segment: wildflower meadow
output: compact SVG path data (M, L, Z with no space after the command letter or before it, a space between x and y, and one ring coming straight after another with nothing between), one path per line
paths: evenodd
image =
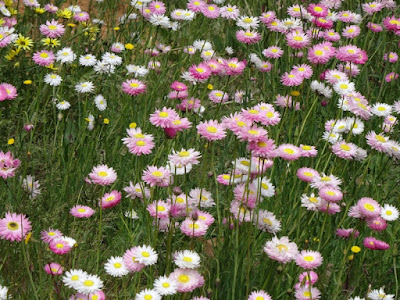
M59 300L100 300L109 299L152 300L286 300L365 300L400 299L399 273L400 144L399 116L400 112L400 3L396 0L277 0L92 0L88 1L38 0L2 0L0 9L0 299Z

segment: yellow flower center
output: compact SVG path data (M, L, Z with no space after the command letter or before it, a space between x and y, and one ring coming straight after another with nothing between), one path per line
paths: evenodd
M317 50L316 49L315 54L319 56L323 55L323 51L319 50Z
M181 157L186 157L190 155L191 154L187 151L182 151L177 154Z
M73 275L71 278L72 281L78 281L79 280L79 276L77 275Z
M279 244L278 246L277 244L277 249L278 247L279 251L283 252L281 251L286 251L284 252L288 251L288 247L287 246L283 244Z
M165 211L166 210L164 206L158 205L157 207L157 211Z
M170 284L167 282L163 282L165 283L162 283L162 285L165 289L166 288L170 287Z
M305 256L304 259L305 261L310 262L314 261L314 257L312 256Z
M58 27L54 25L50 25L49 24L48 29L52 30L56 30L57 28Z
M269 187L266 183L262 183L261 185L263 189L268 190L269 188Z
M122 267L123 266L119 263L114 263L114 267L117 268L117 269Z
M313 203L318 203L318 199L315 197L309 197L309 201Z
M150 254L148 252L144 251L142 252L142 256L148 258L146 257L150 257Z
M115 196L110 196L106 198L106 202L109 202L115 199Z
M377 135L375 136L376 140L378 140L380 142L385 143L386 141L386 140L383 136L379 135Z
M346 151L350 151L351 147L345 144L341 145L340 146L341 149Z
M106 177L108 175L107 172L103 171L101 171L96 174L101 177Z
M386 215L390 215L389 216L393 214L392 211L386 211Z
M41 52L40 57L45 58L47 58L49 55L46 53L42 53Z
M183 261L187 262L191 262L194 260L190 257L183 257Z
M169 116L168 112L160 112L159 115L161 118L165 118Z
M271 226L272 224L272 222L267 218L263 218L263 222L268 225Z
M56 248L60 249L64 248L64 244L60 243L57 243L56 246Z
M136 144L138 146L144 146L147 144L143 141L137 141Z
M139 87L139 84L134 82L129 84L131 85L130 86L134 88L135 88Z
M341 84L340 87L342 89L348 89L348 85L346 84Z
M294 154L295 152L293 149L287 148L283 150L285 153L290 154Z
M303 38L300 36L295 36L293 39L296 41L303 41Z
M371 211L375 211L375 207L371 204L370 203L366 203L365 205L364 203L364 208L367 209L367 210L373 212Z
M196 71L200 73L204 73L206 71L202 68L196 68Z
M190 281L190 277L188 275L182 274L184 275L180 275L178 278L178 281L182 283L186 283Z
M199 225L194 223L195 224L191 223L189 226L190 229L198 229L199 227Z
M211 133L217 133L217 131L218 131L216 127L212 126L208 126L206 130Z
M78 212L82 213L86 212L86 209L82 208L80 208L79 207Z
M163 175L163 173L159 171L156 171L152 172L152 175L156 177L162 177Z
M14 222L10 222L8 223L7 224L7 228L13 231L18 230L19 228L19 227L18 223Z
M315 8L314 6L314 11L318 12L322 12L323 10L321 7L317 6Z
M252 19L250 18L245 18L242 20L246 23L252 23Z
M253 33L251 32L245 32L244 34L245 36L252 37L253 35Z

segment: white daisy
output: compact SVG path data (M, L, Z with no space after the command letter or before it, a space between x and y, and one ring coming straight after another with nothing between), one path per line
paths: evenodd
M85 81L87 82L82 82L75 85L75 90L79 93L88 93L92 92L95 88L94 84L91 82L89 81Z
M95 56L91 54L84 54L86 55L81 55L79 58L79 64L83 66L94 66L97 62L97 60Z
M342 133L348 131L347 122L343 119L339 119L341 120L337 120L333 126L332 131L332 132L337 133Z
M156 263L158 259L158 255L152 247L145 245L141 246L139 246L135 248L133 255L136 259L136 261L143 264L147 266L152 265Z
M108 259L104 266L106 273L114 277L121 277L128 274L130 272L129 271L126 267L122 257L110 257L112 258Z
M71 248L74 247L76 244L77 246L77 241L74 239L70 237L66 236L63 236L58 239L61 240L62 240L67 242L70 248L71 246Z
M390 115L392 111L393 107L390 105L383 103L377 103L373 105L371 111L373 115L384 117Z
M26 178L23 179L22 184L23 189L28 193L30 198L33 199L34 199L41 193L39 181L35 181L35 179L33 176L29 175L27 175Z
M0 285L0 300L12 299L11 298L10 294L9 296L8 293L8 288L4 286Z
M124 216L128 218L131 218L133 220L139 219L138 215L136 211L132 209L133 210L127 211L125 212Z
M62 63L71 63L76 59L76 55L72 50L71 48L67 47L65 47L57 52L56 55L56 60Z
M399 218L399 210L394 206L388 204L384 204L384 205L381 210L381 217L387 221L393 221Z
M135 299L136 300L150 300L148 299L155 300L161 300L161 295L154 290L146 289L142 291L141 292L136 294Z
M115 66L107 64L102 61L98 61L93 67L96 73L99 74L113 74L115 71Z
M225 51L228 55L232 55L234 52L233 48L231 47L227 47L226 46Z
M177 290L177 283L166 276L161 276L154 281L154 288L160 295L164 296L168 295L172 295L176 294Z
M52 86L59 86L61 84L62 80L61 76L60 76L56 74L53 73L45 75L44 80L44 82Z
M265 177L257 179L256 183L257 185L257 191L261 190L260 191L262 196L267 197L271 197L275 195L275 188L269 179Z
M69 102L64 100L61 101L56 104L57 109L62 110L67 110L71 106Z
M103 282L97 275L87 274L86 276L82 276L77 283L75 287L76 290L80 293L87 295L98 292L103 286Z
M195 40L193 43L193 47L200 51L207 50L212 50L212 46L210 42L203 40Z
M349 81L337 81L333 86L334 91L340 95L343 96L355 92L355 84Z
M256 17L242 16L237 19L236 25L244 29L249 29L253 28L256 29L258 28L260 23L258 17Z
M181 164L175 164L169 161L166 167L173 175L181 175L188 174L192 169L192 164L188 164L185 166Z
M381 287L379 290L375 289L368 293L368 298L372 300L389 300L394 299L394 296L396 295L387 294L385 293L383 288Z
M86 118L85 119L88 123L88 130L90 130L90 131L94 129L94 116L92 114L88 114L90 115Z
M161 26L165 28L167 28L171 25L169 17L168 17L164 15L158 15L152 14L149 19L149 21L152 25L157 26Z
M179 251L174 254L174 263L180 268L185 268L194 269L199 267L200 265L200 257L196 252L188 250L182 250L184 251Z
M121 64L122 62L122 58L114 53L107 52L103 54L102 58L102 62L109 65L117 66Z
M364 124L360 119L356 118L346 118L346 122L347 124L348 130L351 130L351 132L353 135L357 135L361 134L364 130Z
M323 135L323 140L327 141L332 144L336 143L337 142L342 140L342 138L341 134L332 132L325 131Z
M126 65L126 68L128 72L128 74L134 74L135 77L143 77L147 75L149 71L148 69L142 66L135 65L129 64L131 65Z
M321 203L322 202L320 197L315 197L314 193L312 193L309 197L307 194L303 194L301 197L301 207L305 207L307 210L314 211L318 210L319 207Z
M68 271L67 271L62 278L64 285L70 288L74 288L75 289L79 281L80 280L84 278L88 275L85 271L78 269L73 269Z
M100 94L98 95L94 98L94 100L95 104L98 110L103 111L107 108L107 102L101 94Z

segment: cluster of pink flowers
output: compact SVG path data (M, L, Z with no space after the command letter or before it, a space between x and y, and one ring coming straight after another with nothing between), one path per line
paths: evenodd
M128 135L127 137L123 138L122 139L123 143L126 145L129 150L129 152L133 154L138 156L145 155L152 153L152 149L155 147L155 143L153 141L154 139L152 135L143 133L141 129L139 128L130 128L126 130Z

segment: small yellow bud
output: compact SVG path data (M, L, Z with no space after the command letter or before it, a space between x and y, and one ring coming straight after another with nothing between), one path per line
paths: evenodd
M125 48L128 50L132 50L134 47L134 45L130 43L126 43L128 44L125 44Z
M213 89L213 85L212 84L208 84L207 88L211 90Z
M104 121L103 119L104 124L107 124L105 125L109 124L109 119L108 118L104 118Z
M129 124L129 127L134 129L135 127L136 129L137 125L135 122L133 122Z
M118 27L114 27L115 32L116 31L120 30L120 27L116 26Z
M10 138L8 141L8 145L13 145L15 142L14 138Z
M29 241L32 235L32 232L29 232L26 237L25 239L25 243L26 245Z
M354 255L350 255L349 257L348 255L348 258L350 261L354 259Z
M361 248L357 246L353 246L352 248L351 246L351 251L354 253L359 253L361 250Z
M25 80L23 83L23 84L28 85L32 84L32 80Z
M291 95L296 97L300 95L300 92L298 91L294 91L290 93L292 94Z

